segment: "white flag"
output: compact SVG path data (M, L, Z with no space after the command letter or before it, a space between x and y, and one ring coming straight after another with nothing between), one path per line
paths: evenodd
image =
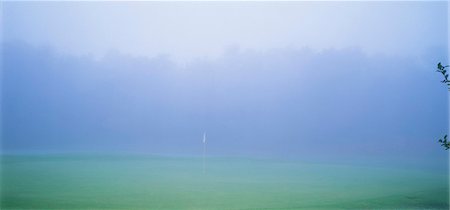
M203 143L206 143L206 133L204 133L203 138Z

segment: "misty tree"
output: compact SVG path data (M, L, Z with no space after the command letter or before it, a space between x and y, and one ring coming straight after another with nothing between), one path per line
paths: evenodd
M447 67L448 69L449 65L444 66L439 62L437 65L437 72L439 72L443 75L444 79L441 82L447 85L448 90L450 90L450 81L448 78L449 76L447 72ZM447 135L445 135L441 140L440 138L438 142L447 150L450 148L450 143L447 139Z

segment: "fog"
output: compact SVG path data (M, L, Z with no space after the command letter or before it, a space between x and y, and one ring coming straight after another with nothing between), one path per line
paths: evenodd
M446 1L420 2L379 1L363 2L314 2L310 1L296 2L42 2L3 2L2 28L4 41L24 41L35 46L47 45L55 47L59 51L77 55L87 55L101 59L109 50L118 50L123 53L141 56L155 57L161 54L169 54L177 63L184 63L196 58L219 58L231 45L244 49L260 51L276 48L294 48L299 49L306 47L316 50L358 48L369 54L406 55L418 56L430 47L441 46L447 42L447 18L448 14Z
M445 154L436 141L447 130L447 91L434 69L436 61L445 61L445 49L434 49L420 58L400 57L368 56L357 49L323 51L318 53L308 50L277 49L261 52L230 50L222 58L214 60L197 60L186 66L179 66L163 56L151 58L130 56L116 52L108 54L104 59L97 61L87 57L79 57L56 53L52 48L35 48L23 43L9 43L4 45L3 98L3 152L68 152L137 153L179 155L200 155L203 131L208 135L208 154L219 156L242 156L300 158L325 157L329 158L388 157L434 157L444 161Z
M120 153L195 156L201 155L203 132L208 136L208 155L289 158L308 160L377 159L426 159L441 165L447 165L447 154L436 141L448 131L448 92L439 73L435 72L437 62L448 63L446 2L356 2L228 3L173 3L149 2L144 3L8 2L3 4L2 26L2 153Z

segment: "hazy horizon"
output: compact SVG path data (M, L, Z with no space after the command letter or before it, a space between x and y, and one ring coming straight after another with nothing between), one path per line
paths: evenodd
M449 132L449 90L436 70L438 62L449 64L449 1L414 1L226 2L103 2L1 1L1 82L0 209L205 209L209 210L276 209L449 209L449 154L437 140Z
M3 89L3 118L2 153L9 153L139 153L181 155L199 155L203 132L208 132L208 155L327 159L375 157L422 158L447 164L447 155L436 142L448 129L448 95L439 75L434 70L437 62L448 63L447 2L166 2L4 2L2 11Z

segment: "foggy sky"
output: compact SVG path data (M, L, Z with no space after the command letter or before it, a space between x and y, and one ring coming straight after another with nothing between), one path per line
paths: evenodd
M126 54L152 57L161 54L169 55L178 62L188 62L192 59L205 57L216 58L221 56L228 48L239 47L243 49L260 51L286 47L299 48L308 47L314 50L358 48L367 53L397 55L420 55L421 51L441 45L443 40L447 39L447 2L389 2L106 2L3 2L3 34L5 40L25 41L36 46L47 45L55 47L60 51L78 55L89 55L99 58L109 51L116 50Z
M435 67L437 62L447 62L446 2L406 2L291 3L206 3L202 2L184 3L104 3L6 2L3 9L2 88L3 152L120 152L180 155L197 155L201 153L202 132L207 132L209 154L224 156L244 155L248 156L314 158L325 157L332 159L346 157L358 159L367 156L381 157L430 158L446 164L447 155L436 142L447 130L448 103L447 92Z

